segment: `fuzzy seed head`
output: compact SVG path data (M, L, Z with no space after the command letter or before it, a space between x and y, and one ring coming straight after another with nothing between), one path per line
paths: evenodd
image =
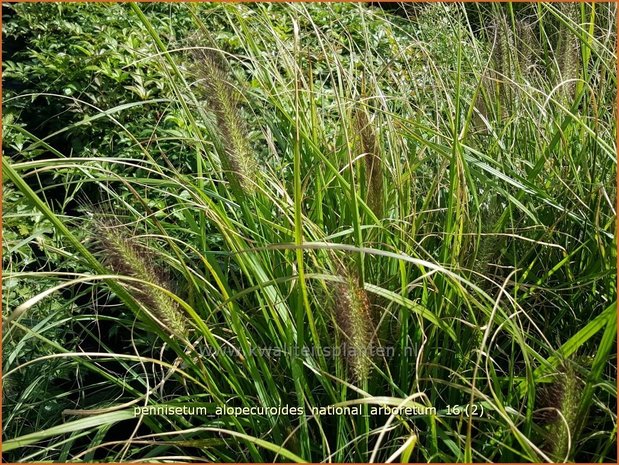
M548 440L548 447L551 458L557 462L563 462L570 453L570 443L573 447L575 440L575 435L578 419L578 412L582 390L582 382L571 367L566 367L563 373L559 374L554 382L548 387L546 395L549 401L549 405L558 410L561 414L556 413L551 416L547 416L545 419L550 421L550 426Z
M563 82L579 78L580 56L579 39L569 28L566 24L561 24L559 32L557 56L560 78ZM580 25L579 8L578 3L566 3L559 5L569 21L574 24ZM564 96L568 99L573 98L576 87L575 82L572 81L564 85Z
M96 221L93 229L95 242L103 257L104 264L117 274L135 278L141 281L131 283L129 290L133 297L158 320L172 335L179 336L186 335L187 329L185 317L178 303L167 294L154 286L170 289L170 284L166 272L155 264L154 257L151 251L132 237L129 231L114 220L105 219Z
M256 174L258 167L250 146L246 129L239 108L241 99L238 91L230 82L225 70L225 64L220 56L209 50L200 50L193 53L196 60L196 69L203 85L208 106L215 116L219 133L225 148L225 155L222 159L222 165L230 174L229 181L235 186L239 188L246 194L254 192L255 187L251 179Z
M513 78L514 74L513 52L515 48L513 32L508 24L506 16L503 14L498 19L495 25L495 44L492 57L495 71L496 89L496 94L501 104L503 115L506 116L512 104L512 89L509 80Z
M371 370L371 355L373 344L374 328L370 308L370 303L366 291L359 286L353 275L345 274L345 283L338 283L335 289L335 311L336 321L343 336L344 342L344 352L349 370L355 380L360 383L367 378Z
M366 201L376 216L380 218L383 212L383 177L382 162L379 151L378 139L376 133L369 120L367 113L363 110L359 110L355 112L354 121L358 135L359 145L360 152L365 154L365 169L367 189Z

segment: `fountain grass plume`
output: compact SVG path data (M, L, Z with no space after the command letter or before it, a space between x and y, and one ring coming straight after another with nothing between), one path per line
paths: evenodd
M556 462L563 462L570 457L575 444L578 421L578 413L583 387L583 383L572 367L564 365L553 381L540 389L538 395L542 407L536 415L536 420L541 424L547 425L548 431L545 448L551 458Z
M349 371L355 381L361 383L368 378L371 370L371 354L374 343L374 327L369 298L365 290L359 286L357 277L340 266L339 274L344 278L344 282L336 285L334 293L336 322L344 338L344 353Z
M383 176L382 161L379 153L380 149L376 132L371 124L370 120L366 111L362 109L355 111L354 120L355 128L358 134L359 150L364 154L366 183L366 200L369 206L377 217L381 217L383 213Z
M159 287L170 291L171 283L166 270L156 264L155 257L151 249L142 244L132 235L130 231L115 218L107 216L93 220L93 238L106 266L115 273L140 280L131 283L128 290L138 303L142 305L167 332L174 336L185 338L188 330L186 319L179 304Z
M216 120L216 125L223 144L225 152L221 159L222 165L228 174L228 179L233 186L246 194L254 193L255 188L252 178L257 171L258 166L251 149L246 128L240 112L240 95L238 90L231 84L224 59L217 52L210 49L199 49L194 52L195 70L200 80L209 109L214 113Z
M579 70L581 66L580 61L580 42L578 36L572 32L565 22L562 22L558 33L557 54L558 69L560 78L563 82L567 81L563 88L563 95L568 100L573 99L576 88L576 84L574 80L578 78L580 73ZM559 5L561 10L566 16L566 20L575 25L580 26L579 4L566 3Z

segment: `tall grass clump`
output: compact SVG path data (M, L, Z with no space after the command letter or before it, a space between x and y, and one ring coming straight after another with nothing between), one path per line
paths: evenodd
M2 33L14 46L3 62L3 444L4 458L11 462L384 462L609 462L616 456L616 4L429 4L414 11L414 20L367 4L326 3L43 4L8 4Z

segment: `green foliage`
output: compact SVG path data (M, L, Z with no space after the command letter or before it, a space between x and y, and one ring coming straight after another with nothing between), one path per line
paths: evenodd
M615 4L432 5L410 11L408 20L362 4L187 4L13 4L4 7L3 184L3 317L4 450L7 461L111 461L270 462L274 461L535 462L562 459L591 462L613 460L616 452L616 252L615 245L616 147ZM292 407L305 410L303 415L216 413L224 407ZM372 407L433 407L427 415L372 415ZM143 407L205 407L196 414L132 412ZM360 415L318 415L313 408L359 406ZM333 353L345 341L356 353ZM550 403L541 392L561 392Z

